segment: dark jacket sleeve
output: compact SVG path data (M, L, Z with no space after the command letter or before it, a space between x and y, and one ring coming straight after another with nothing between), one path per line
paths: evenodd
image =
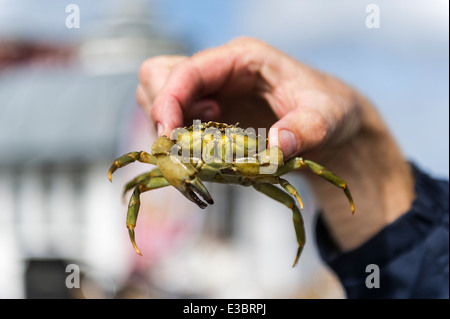
M320 213L316 225L316 238L321 256L339 278L344 288L348 298L449 298L449 181L435 180L414 166L416 198L410 210L359 247L349 252L341 253L337 248L330 236L322 219Z

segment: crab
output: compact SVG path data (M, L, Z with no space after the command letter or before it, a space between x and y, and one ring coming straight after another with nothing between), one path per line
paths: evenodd
M350 204L352 215L355 211L354 203L349 189L345 181L319 164L301 157L293 157L284 162L282 151L276 146L268 148L268 139L257 134L251 129L243 130L238 124L232 125L215 122L202 123L195 119L193 126L175 129L172 139L166 136L159 137L154 143L151 150L151 154L144 151L131 152L115 159L109 169L108 178L112 182L112 174L118 169L136 161L158 166L151 171L139 175L125 185L123 195L133 189L128 206L126 222L131 242L137 254L142 255L136 243L134 230L136 226L140 204L140 195L145 192L172 185L177 189L188 199L193 202L201 208L205 208L214 203L211 196L203 182L210 182L251 186L258 191L279 202L292 210L292 216L298 247L293 267L297 264L306 241L304 225L302 216L303 202L297 190L282 176L296 169L306 167L314 173L343 190Z

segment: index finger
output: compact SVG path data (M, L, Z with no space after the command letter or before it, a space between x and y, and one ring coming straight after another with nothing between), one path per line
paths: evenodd
M152 117L156 124L160 129L159 133L169 136L172 130L183 125L184 115L183 115L193 102L200 98L213 94L237 94L252 90L255 86L255 82L258 74L261 63L256 57L244 54L241 50L245 50L245 46L235 46L225 45L220 47L203 51L177 64L171 71L163 87L155 98L152 110Z

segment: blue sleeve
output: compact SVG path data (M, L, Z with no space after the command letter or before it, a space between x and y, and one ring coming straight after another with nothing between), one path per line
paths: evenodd
M340 279L348 298L449 298L449 185L448 181L435 180L414 167L416 197L410 210L359 247L351 251L343 253L336 247L320 215L316 225L316 238L320 254L325 261Z

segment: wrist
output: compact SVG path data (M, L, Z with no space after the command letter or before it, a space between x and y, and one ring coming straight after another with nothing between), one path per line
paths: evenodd
M313 177L309 178L318 201L322 207L324 220L339 248L344 251L350 250L360 245L389 224L408 211L415 196L413 174L410 166L403 156L395 141L379 115L367 99L359 95L357 97L360 121L357 131L350 137L339 145L326 150L327 156L323 163L328 169L334 172L346 181L354 199L356 212L352 216L345 197L340 191Z

